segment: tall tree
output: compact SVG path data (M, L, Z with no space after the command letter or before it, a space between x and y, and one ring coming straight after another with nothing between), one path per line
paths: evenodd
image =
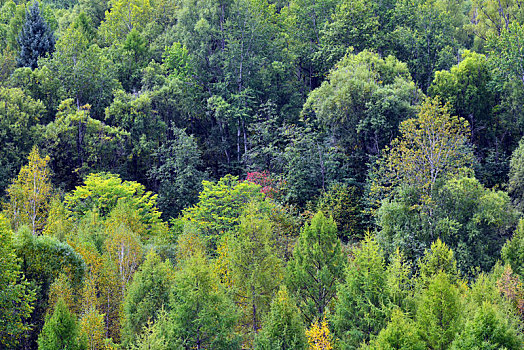
M12 222L12 226L16 229L23 225L29 225L33 235L42 233L45 226L52 196L53 190L50 179L50 170L47 164L50 159L48 156L42 158L37 147L34 147L28 157L29 163L21 168L20 172L17 178L7 190L9 201L6 206L7 212Z
M336 225L332 218L326 218L322 212L318 212L313 218L310 225L306 224L293 251L293 258L288 264L288 283L291 291L296 292L299 305L308 324L318 320L322 320L326 310L335 296L337 285L344 277L345 258L341 251L340 242L337 236Z
M347 267L345 281L339 285L337 292L338 297L333 318L335 333L341 340L341 346L345 349L356 349L364 341L368 341L372 336L377 335L382 328L386 325L390 314L390 299L387 283L387 273L383 253L375 239L367 235L359 248L354 251L354 258Z
M123 309L124 316L122 336L124 344L133 344L137 336L147 324L147 322L156 322L161 309L169 307L169 293L171 289L172 279L169 262L162 262L159 256L152 250L147 256L139 271L134 275L133 280L128 289L125 299Z
M32 5L27 9L26 14L25 22L18 38L18 43L20 47L20 52L17 60L19 66L24 67L37 68L38 64L38 58L54 51L55 41L54 35L45 21L41 14L38 1L34 1Z

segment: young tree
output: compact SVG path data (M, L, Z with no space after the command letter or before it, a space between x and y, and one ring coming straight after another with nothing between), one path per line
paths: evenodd
M364 341L368 341L373 335L377 335L386 324L390 316L390 307L389 292L387 284L387 273L383 253L375 239L368 235L362 242L360 247L354 251L354 258L349 264L346 270L345 282L339 285L337 292L338 297L333 318L335 333L341 340L341 347L348 349L356 348Z
M439 350L447 349L460 329L463 310L459 288L455 284L447 273L441 270L429 280L427 288L423 290L417 301L416 318L416 323L420 332L420 336L428 348Z
M334 341L333 340L333 336L330 331L326 317L324 315L324 319L322 321L318 320L311 324L310 328L306 330L306 335L308 342L309 350L332 350Z
M255 204L251 202L247 208L245 213L241 218L238 233L228 238L228 242L225 259L229 268L227 272L232 294L242 313L241 322L246 342L251 343L261 326L263 316L269 309L269 305L283 278L283 264L276 252L271 223Z
M411 319L399 309L395 309L392 313L391 319L386 328L380 331L377 337L370 342L369 347L364 347L364 349L385 350L422 350L426 349L424 342L420 338L417 327Z
M260 350L269 350L273 349L290 350L294 349L301 350L305 350L307 345L305 333L305 327L302 320L300 311L296 305L293 299L288 293L286 287L282 287L271 302L270 310L255 340L255 349Z
M455 339L451 345L449 350L488 349L508 349L506 350L521 349L523 340L522 335L515 330L515 325L508 322L508 318L498 310L495 305L486 302L479 307L473 318L467 321L463 330Z
M318 212L313 218L310 225L306 224L299 237L298 242L293 251L293 258L288 264L287 279L290 290L296 292L300 307L305 319L308 324L322 319L326 310L335 296L337 285L343 278L345 263L345 259L340 247L340 241L337 236L337 230L336 225L332 218L326 218L322 212Z
M38 58L54 51L55 41L54 35L45 21L40 12L38 1L35 0L26 12L25 22L18 38L18 43L20 47L20 52L17 60L20 67L29 67L33 69L37 68L38 64Z
M139 271L136 272L126 294L123 309L124 316L122 338L124 344L132 344L137 336L147 324L148 321L155 323L161 310L169 305L169 293L172 285L171 268L169 262L162 262L161 258L152 250L147 256Z
M211 267L205 255L201 252L197 251L182 263L181 269L176 273L174 287L170 303L170 326L171 331L168 335L169 348L196 349L238 349L240 345L234 329L238 314L235 306L226 291Z
M76 315L70 312L63 300L59 300L51 317L47 319L41 332L38 339L38 350L82 350L86 349L86 343L80 336L79 328Z
M12 226L16 229L23 225L29 225L33 235L42 233L46 222L52 196L52 185L50 179L50 170L47 164L50 161L48 156L42 158L37 147L34 147L28 157L29 164L22 167L17 178L7 190L9 201L6 208L12 222Z

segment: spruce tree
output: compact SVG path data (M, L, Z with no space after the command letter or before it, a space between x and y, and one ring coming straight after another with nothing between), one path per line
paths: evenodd
M29 67L33 69L37 68L37 64L38 58L54 51L55 43L55 39L51 30L40 13L39 4L35 1L27 10L24 24L18 38L18 43L20 47L20 53L17 62L20 67Z
M343 279L345 263L345 258L341 250L340 240L337 235L337 227L332 218L326 218L322 212L318 212L313 218L310 225L305 225L293 253L293 257L288 266L288 284L291 290L297 294L297 298L300 302L300 307L308 324L322 318L326 309L336 293L337 283Z

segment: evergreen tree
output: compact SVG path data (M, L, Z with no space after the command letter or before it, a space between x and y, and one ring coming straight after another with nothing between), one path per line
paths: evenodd
M18 38L18 43L20 47L20 53L18 59L18 65L21 67L29 67L33 69L37 68L38 64L38 58L54 51L55 41L54 36L49 27L40 13L39 4L35 1L28 9L26 12L25 22Z
M383 254L376 240L369 236L364 239L360 248L354 251L354 258L348 266L346 274L346 282L340 285L337 291L338 297L333 322L335 330L335 335L341 339L341 349L356 349L364 341L368 341L372 336L377 334L387 323L390 313L390 300L387 279L387 273Z
M382 330L378 335L370 344L369 349L382 350L393 350L397 349L408 350L422 350L426 348L424 343L420 338L418 331L413 321L399 309L393 311L391 320L387 327Z
M161 261L161 258L152 250L148 255L140 270L136 273L130 286L127 293L124 304L124 314L123 339L124 343L130 344L134 339L147 324L148 321L153 322L157 319L158 314L164 305L168 306L169 296L169 292L171 287L170 268L169 263Z
M318 212L313 218L310 225L306 224L303 230L293 253L293 257L288 266L288 281L291 290L296 292L300 301L300 306L307 322L310 323L322 318L326 308L335 296L337 283L342 279L344 271L344 256L341 251L340 242L337 236L337 227L332 218L326 218L322 212Z
M85 343L79 336L79 327L76 317L67 307L64 301L60 299L57 304L52 316L47 319L41 332L38 341L38 350L81 350L86 348Z
M305 333L305 327L301 319L300 311L291 297L290 297L286 288L282 287L273 300L271 304L270 311L256 339L255 345L255 349L262 350L280 349L283 350L291 349L304 350L307 344Z

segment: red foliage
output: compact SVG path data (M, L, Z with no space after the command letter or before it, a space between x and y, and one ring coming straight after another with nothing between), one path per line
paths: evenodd
M269 172L266 170L261 172L255 171L257 172L248 172L247 175L246 180L261 186L261 192L265 194L268 198L274 198L278 193L282 184L282 182L272 177Z

